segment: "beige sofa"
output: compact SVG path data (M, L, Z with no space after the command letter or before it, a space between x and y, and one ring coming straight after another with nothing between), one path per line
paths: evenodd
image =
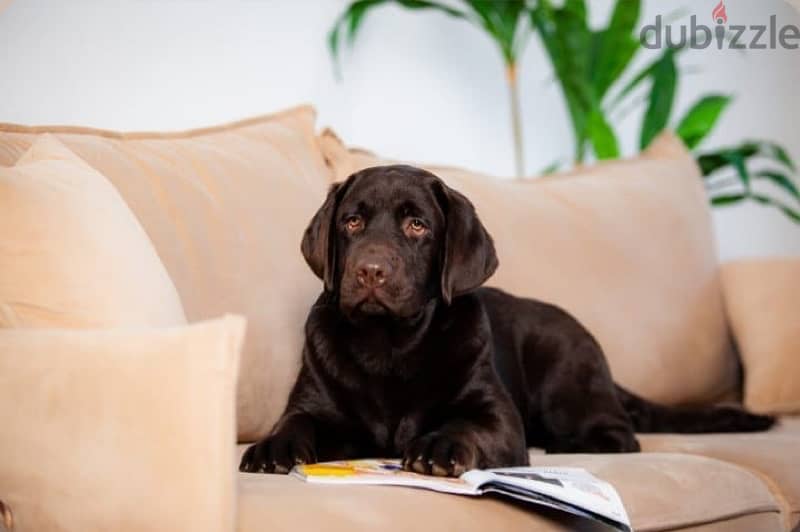
M28 268L0 285L0 327L25 330L23 341L0 329L0 348L24 341L28 352L36 351L38 329L71 329L71 343L102 328L183 326L233 312L248 318L235 396L236 412L214 420L199 449L188 431L201 431L200 425L172 427L163 421L150 433L137 431L136 438L155 443L140 460L181 447L214 456L203 499L193 499L198 476L175 474L151 486L127 486L153 498L188 494L182 512L196 504L219 505L215 523L190 521L192 529L255 531L298 530L590 530L596 525L546 510L535 510L493 499L479 500L402 488L310 486L290 477L236 473L238 457L249 443L263 436L280 413L299 363L303 317L322 284L306 269L299 252L299 237L331 182L383 160L367 152L348 148L331 131L318 132L313 108L303 107L216 128L178 133L119 133L82 128L0 125L0 172L40 157L83 164L115 186L133 216L150 242L137 241L137 256L154 251L146 278L136 267L138 290L114 290L116 300L96 306L80 304L83 314L76 317L74 287L63 287L87 270L74 261L114 260L97 251L67 257L47 255L58 267ZM640 158L601 165L570 174L520 182L502 181L454 168L426 166L469 196L496 241L502 266L490 283L520 294L557 302L578 316L601 340L617 381L652 399L672 404L743 400L742 364L735 347L747 334L748 321L726 315L726 292L739 276L721 276L706 201L695 164L679 143L667 133ZM800 530L800 418L784 415L775 429L757 434L641 435L643 453L631 455L545 455L531 448L531 463L583 467L617 487L636 530ZM109 521L109 508L68 517L41 519L51 500L68 500L86 481L79 474L55 494L41 488L49 480L37 477L36 493L19 474L13 478L0 455L0 518L15 530L73 530L89 514L95 530L174 530L178 521ZM61 436L55 451L77 469L102 470L84 451L85 439L100 437L91 432ZM781 408L771 409L769 398L756 405L761 411L798 412L794 385L781 387ZM181 394L194 419L203 420L194 405L213 400L217 392ZM164 296L150 302L140 294L155 277ZM0 249L0 266L16 244L30 252L29 236ZM5 445L22 456L31 441L15 444L12 436ZM57 155L40 153L49 146L36 143L47 132ZM101 458L108 471L122 467L113 456ZM24 423L2 410L0 406L0 422ZM103 498L70 503L103 507ZM174 287L169 287L154 261L161 263ZM761 360L750 352L743 374L746 383L751 360ZM239 355L238 339L222 343ZM143 264L145 259L126 257L124 264ZM235 451L231 439L235 422L239 444ZM133 462L142 443L128 451ZM157 306L159 312L129 310ZM108 490L126 490L115 482ZM61 281L56 272L71 271ZM157 397L146 408L158 408Z

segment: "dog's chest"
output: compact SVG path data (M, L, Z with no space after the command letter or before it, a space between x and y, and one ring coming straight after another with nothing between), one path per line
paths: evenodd
M377 448L389 451L399 451L416 435L418 422L413 407L413 401L409 394L410 390L408 384L396 382L392 379L379 379L365 386L365 399L362 419Z

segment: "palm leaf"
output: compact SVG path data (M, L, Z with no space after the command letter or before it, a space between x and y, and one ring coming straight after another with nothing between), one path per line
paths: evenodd
M709 95L704 97L693 106L689 110L680 122L676 130L677 135L682 139L688 148L693 149L711 132L715 125L721 114L730 103L732 101L731 97L722 95Z
M800 212L787 206L780 202L770 197L759 194L728 194L716 196L711 198L711 202L712 206L729 206L740 202L749 199L754 201L777 209L795 222L800 223Z
M606 120L599 108L595 108L591 115L589 125L589 136L598 159L610 159L619 157L619 148L616 136L612 128Z
M787 150L776 143L768 141L747 141L746 144L757 145L758 155L780 163L790 170L796 171L796 167L794 162L788 154Z
M411 9L434 9L457 18L464 18L467 16L464 12L446 5L428 0L394 0L396 2L404 7Z
M615 82L628 66L641 45L639 41L634 35L635 27L639 17L640 9L640 0L617 0L609 25L606 29L596 33L595 42L592 48L594 54L591 76L595 95L600 102L610 87Z
M594 104L592 87L588 79L589 65L587 53L591 46L592 35L587 26L585 3L575 0L567 1L563 8L555 9L548 0L540 0L536 8L531 11L531 23L537 30L551 61L563 93L571 120L576 144L575 161L583 161L585 144L588 137L588 123Z
M780 202L772 198L758 194L752 194L748 196L753 200L762 204L770 206L778 209L795 222L800 223L800 212L787 206Z
M517 51L515 45L519 28L526 12L526 0L461 0L470 7L479 23L492 37L499 46L507 64L515 64Z
M742 158L746 160L754 156L758 153L758 146L753 143L744 143L738 147L728 148L722 148L712 152L707 152L702 154L697 157L697 162L700 167L702 175L706 177L710 176L719 170L730 165L730 157L732 152L737 152Z
M556 160L541 170L540 169L539 175L544 176L552 174L557 172L561 167L564 161L560 160Z
M667 48L661 56L646 65L627 83L623 87L616 95L609 106L610 109L615 109L633 91L652 76L654 72L662 61L664 61L666 55L672 55L674 59L687 49L688 43L682 47L673 47Z
M634 90L652 75L652 74L660 60L659 58L646 66L637 73L619 92L613 100L609 107L610 109L614 109Z
M668 49L656 64L652 72L653 81L643 122L640 138L640 149L646 148L652 141L667 125L671 113L674 100L677 82L677 72L675 62L675 49Z
M763 170L765 171L760 171L755 174L756 178L767 180L771 182L782 189L795 199L795 200L800 201L800 191L796 185L787 175L775 171Z
M751 179L746 163L746 159L739 151L733 151L725 155L725 156L729 163L736 171L736 175L744 186L745 190L749 192L751 183Z
M441 3L430 0L357 0L349 5L337 19L328 34L328 47L338 76L339 71L340 45L342 38L342 32L346 31L347 43L352 46L361 27L366 14L375 8L394 3L410 9L428 9L440 12L449 16L469 20L468 15L464 12Z
M748 196L745 194L728 194L716 196L711 198L711 202L712 206L725 206L740 202L741 201L747 199Z
M730 164L730 158L732 153L738 153L743 159L748 160L755 157L762 157L780 163L788 169L794 171L795 165L785 149L776 143L767 141L746 141L737 146L721 148L717 150L703 153L697 157L697 161L704 176L709 176Z

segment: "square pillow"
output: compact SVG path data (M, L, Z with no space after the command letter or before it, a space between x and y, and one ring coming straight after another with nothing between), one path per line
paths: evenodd
M800 414L800 258L774 258L770 259L750 259L731 262L722 266L722 276L725 302L728 317L744 368L744 402L747 407L758 412L777 414Z
M235 528L236 497L235 422L235 388L245 321L242 317L227 316L222 319L183 327L89 330L0 330L0 462L0 498L15 532L109 531L122 532L229 532Z
M186 324L184 312L176 289L144 230L112 184L51 135L41 135L14 167L0 167L0 209L3 221L0 228L0 327L40 327L97 328L124 326L166 326Z
M540 299L561 306L578 318L595 336L603 347L616 381L649 399L669 404L709 402L734 395L737 384L737 362L732 350L724 313L717 258L707 200L696 163L677 138L667 133L658 138L644 154L634 159L602 163L568 173L521 181L498 179L455 168L422 165L469 198L495 241L500 266L488 283L519 296ZM336 180L344 179L356 170L389 162L363 150L348 149L331 131L325 131L319 140Z
M305 227L324 198L330 178L315 133L315 111L305 106L224 126L177 133L123 133L74 127L30 127L0 124L0 164L11 164L26 150L37 133L50 132L113 183L142 224L176 286L189 321L198 321L231 312L246 316L249 324L243 355L238 398L239 437L243 441L252 441L266 435L282 409L300 365L304 322L311 305L321 290L321 284L307 267L300 252L300 241Z

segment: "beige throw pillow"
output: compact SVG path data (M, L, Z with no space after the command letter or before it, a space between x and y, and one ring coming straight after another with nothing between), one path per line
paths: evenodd
M755 411L778 414L800 414L800 258L775 258L742 260L722 265L722 275L727 313L744 367L745 385L744 401L747 407Z
M144 230L112 184L51 135L43 135L37 139L14 167L0 167L0 273L0 327L58 327L79 328L129 326L168 326L186 323L182 305L174 286Z
M730 394L736 387L737 364L731 349L725 320L716 253L707 201L696 164L677 138L665 133L639 158L600 164L559 175L522 181L502 180L454 168L423 165L472 200L482 221L494 238L501 265L488 283L517 295L545 300L562 306L577 317L598 338L606 354L616 381L651 399L670 404L711 401ZM331 131L323 132L320 141L335 178L341 180L360 168L389 163L363 150L348 150Z
M230 316L210 322L168 329L62 330L0 330L0 495L15 532L81 532L105 530L119 532L231 532L235 526L236 497L235 422L235 387L245 320Z

